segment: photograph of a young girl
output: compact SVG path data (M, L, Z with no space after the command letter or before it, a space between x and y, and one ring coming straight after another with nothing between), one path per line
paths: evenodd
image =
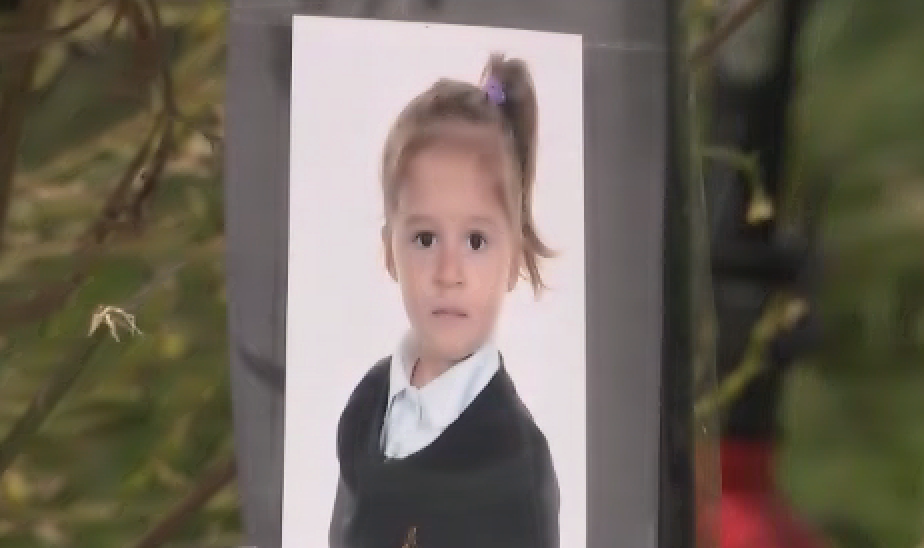
M581 45L574 37L452 26L305 18L296 22L293 38L293 88L284 519L284 545L341 548L553 548L584 545L584 378L583 305L582 191L580 119L558 122L564 168L575 170L566 180L546 181L540 156L545 114L536 66L563 43ZM355 71L377 72L375 47L406 51L402 64L418 65L414 73L431 79L413 91L402 84L400 71L363 89L371 99L354 107L363 112L384 87L395 86L406 99L400 105L389 99L387 124L351 125L323 126L329 104L303 99L319 86L348 88L344 80L362 81ZM298 62L298 54L324 43L324 51L351 50L354 75L346 77L341 58L327 80L320 65ZM341 180L347 172L330 156L349 156L379 135L372 173L366 156L361 184ZM580 116L580 80L559 88L579 103L566 111ZM378 211L348 209L362 193L374 196ZM367 255L377 263L339 259L339 255L368 252L372 235L378 248ZM370 236L333 219L337 212L374 231ZM300 123L312 124L314 137L298 138ZM477 51L481 66L464 78L460 67L471 67ZM316 76L300 87L300 67ZM545 194L541 182L569 187ZM446 53L453 41L459 46L458 62ZM427 47L426 41L438 40L443 58ZM372 44L356 50L357 31ZM351 109L350 93L340 93L341 105ZM379 279L360 290L362 276ZM580 63L580 50L564 58Z

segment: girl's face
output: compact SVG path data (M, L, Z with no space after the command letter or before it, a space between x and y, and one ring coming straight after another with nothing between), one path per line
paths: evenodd
M391 275L400 285L407 314L420 344L421 358L456 362L470 355L490 336L499 313L504 295L517 283L518 269L516 240L493 179L480 163L475 152L451 145L433 145L416 154L408 166L408 176L402 184L391 220L391 230L384 231L387 267Z

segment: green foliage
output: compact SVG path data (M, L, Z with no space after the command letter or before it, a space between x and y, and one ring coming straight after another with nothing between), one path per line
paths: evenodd
M924 392L924 222L924 30L924 4L916 0L816 0L799 46L800 87L791 111L791 129L785 187L790 191L780 212L782 223L797 230L818 220L825 268L818 303L826 332L822 347L788 378L783 418L786 432L780 478L796 507L830 534L836 546L849 548L924 547ZM709 33L715 2L688 2L693 43L701 43ZM717 150L698 144L702 157L728 162L754 177L747 151ZM734 385L755 368L747 356L738 371L722 382L717 397L741 393ZM700 134L709 109L722 106L697 104L694 123ZM709 86L708 69L695 74L697 91ZM820 208L816 200L821 188L827 192ZM715 399L701 398L700 406L714 403Z
M108 337L83 365L80 376L5 473L0 472L0 548L130 546L195 487L204 472L231 453L230 401L223 260L223 228L220 161L199 131L221 134L226 2L211 0L200 2L160 2L177 105L184 117L175 128L176 146L137 227L114 231L96 255L79 255L78 240L94 220L155 120L160 104L160 79L138 79L138 46L130 24L123 20L109 43L101 40L115 13L107 8L82 28L44 47L34 81L34 99L24 125L9 222L2 232L6 247L0 253L0 309L18 306L68 278L83 264L87 272L76 291L40 321L23 321L0 335L0 443L35 395L86 341L91 318L98 305L133 305L141 337L120 331L120 343ZM233 545L240 542L239 506L233 485L216 494L205 507L189 517L170 542ZM62 25L87 9L87 1L60 1L54 22ZM210 125L192 127L191 119Z
M924 70L924 4L915 0L833 0L817 4L802 42L802 90L792 116L796 125L790 177L796 184L794 201L798 203L812 185L829 184L829 199L823 213L822 231L826 264L820 304L827 334L820 352L791 376L788 387L785 417L788 435L782 471L785 483L797 505L829 527L844 547L917 547L924 536L924 364Z

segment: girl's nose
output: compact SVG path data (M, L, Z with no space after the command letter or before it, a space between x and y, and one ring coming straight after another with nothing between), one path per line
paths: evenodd
M436 280L437 284L443 287L449 287L461 285L464 281L462 261L458 251L450 248L441 250L436 274Z

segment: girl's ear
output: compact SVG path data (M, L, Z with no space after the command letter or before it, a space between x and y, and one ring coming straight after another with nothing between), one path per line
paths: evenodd
M382 237L385 254L385 263L386 269L393 280L397 282L397 277L395 264L391 234L389 227L387 225L382 227Z

